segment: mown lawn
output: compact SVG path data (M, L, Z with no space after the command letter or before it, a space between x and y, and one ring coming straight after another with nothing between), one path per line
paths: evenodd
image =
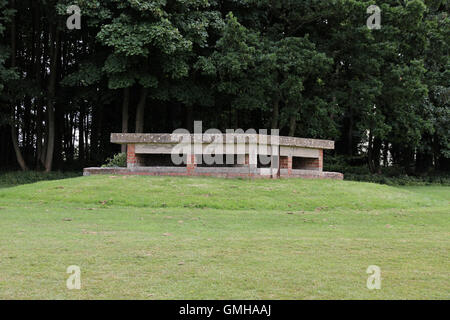
M359 182L306 180L246 180L202 178L93 176L43 182L0 189L0 299L9 299L243 299L450 299L450 187L439 186L399 188ZM382 290L368 290L366 269L370 265L378 265L382 271ZM71 264L81 267L82 290L66 289L67 269Z

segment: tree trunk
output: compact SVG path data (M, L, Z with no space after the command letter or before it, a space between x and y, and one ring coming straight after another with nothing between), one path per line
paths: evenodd
M40 10L40 2L33 2L37 4L36 17L37 28L40 36L42 32L42 46L39 40L37 44L39 49L38 51L35 68L36 79L39 90L43 90L43 80L46 69L46 63L48 55L48 45L49 35L45 28L40 26L41 15L42 16L46 15ZM37 152L36 169L38 169L45 166L45 160L47 140L47 132L43 126L46 116L46 112L44 112L45 98L37 98L36 103L38 109L37 114L38 127L37 138Z
M97 160L98 152L98 144L99 146L98 139L98 132L99 114L101 110L101 105L96 108L94 106L92 109L92 113L90 127L90 149L89 160L93 160L93 161Z
M122 133L128 133L129 110L130 91L129 87L125 88L124 87L123 94L122 115ZM127 145L122 143L121 148L121 152L126 154L127 150Z
M189 132L193 132L194 130L194 118L193 114L194 114L193 110L193 106L189 105L190 106L185 106L185 127Z
M384 167L388 167L388 157L389 147L389 143L385 140L383 144L383 165Z
M279 119L279 100L277 97L274 101L273 111L272 115L272 119L271 128L274 129L279 129L278 125Z
M372 148L372 159L374 171L379 174L381 174L380 162L381 158L381 152L382 142L380 138L376 137L375 136Z
M89 131L90 133L89 126L89 117L86 117L84 126L85 130L84 138L85 140L84 144L85 148L85 164L90 158L90 154L89 135ZM89 110L88 108L87 113L89 116Z
M353 111L350 107L348 123L347 140L347 154L348 156L352 156L353 154L353 128L354 124L353 120Z
M369 169L371 173L375 173L375 169L373 161L373 138L372 131L371 128L369 132L368 145L367 160Z
M294 136L295 136L296 127L297 123L297 114L296 110L293 109L290 116L289 125L289 136L293 137Z
M136 125L135 132L138 133L143 133L144 131L144 123L145 111L146 101L148 93L148 89L146 88L142 88L141 90L140 99L137 107L136 116Z
M11 129L11 133L12 141L18 163L23 171L28 170L28 168L26 164L20 149L19 144L18 138L15 127L15 103L14 98L12 102ZM12 50L11 59L11 67L14 68L16 67L16 20L13 16L11 26L11 52ZM11 0L11 5L12 9L15 9L15 0Z
M80 107L80 112L78 121L79 139L79 150L78 154L79 158L79 162L80 164L84 164L85 158L84 135L84 128L85 108L84 101L82 101Z
M40 101L41 100L37 99L36 104L36 112L37 116L36 117L36 151L35 168L38 169L39 167L40 161L42 154L42 138L43 140L42 125L43 117L42 110L42 106L40 105Z
M46 172L50 172L52 168L55 137L55 122L54 107L54 103L49 101L48 104L47 108L48 120L48 134L47 138L46 149L45 164L44 164Z
M14 148L15 154L16 152L17 161L23 171L27 171L29 169L28 168L23 157L18 143L18 139L16 131L14 124L12 124L11 127L11 132L12 140Z
M50 61L50 74L49 78L47 106L48 122L48 126L47 149L45 163L45 171L49 173L52 169L54 148L55 144L55 112L54 107L55 101L56 80L58 60L58 56L60 44L59 33L55 26L53 30L52 26L50 32L51 38Z

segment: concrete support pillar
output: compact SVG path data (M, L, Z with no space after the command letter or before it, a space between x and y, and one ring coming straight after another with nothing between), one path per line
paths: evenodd
M128 144L127 151L127 166L128 168L132 168L136 167L137 164L137 160L135 152L135 145L133 144Z
M271 163L272 179L279 179L280 177L280 173L281 165L280 161L281 159L280 154L280 150L279 141L277 141L277 145L275 146L271 146Z
M249 174L251 175L255 175L257 172L257 155L252 155L246 154L245 157L245 166L249 168ZM254 163L251 163L252 162Z
M292 156L281 156L280 159L280 168L283 169L287 169L288 171L288 175L289 177L292 173L292 160L293 162Z
M187 157L187 173L188 175L192 175L194 172L197 165L196 156L192 154L188 154Z
M320 149L319 152L319 171L322 172L323 172L323 149Z
M289 156L288 159L288 175L291 176L292 174L293 163L293 159L292 156Z

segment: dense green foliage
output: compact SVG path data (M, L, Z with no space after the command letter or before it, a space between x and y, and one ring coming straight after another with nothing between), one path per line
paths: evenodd
M194 120L203 120L203 128L256 128L279 128L282 135L288 135L336 140L336 155L345 156L347 166L358 156L371 173L380 173L387 167L395 166L411 175L450 170L450 73L448 0L390 0L379 2L364 0L249 0L245 1L229 0L54 0L46 1L24 0L0 0L0 134L0 166L14 168L19 163L22 168L69 169L100 164L120 150L109 142L110 132L170 132L181 127L192 129ZM378 4L383 12L381 30L370 30L366 25L368 5ZM66 26L68 4L81 7L81 29L69 30Z
M106 164L105 164L101 167L126 167L127 165L127 154L125 153L120 153L115 155L111 158L109 158L106 160Z
M336 156L332 157L328 157L324 169L326 171L340 172L344 174L344 179L351 181L360 181L384 184L395 186L417 186L440 185L450 186L450 172L430 172L411 175L407 172L405 168L398 166L381 167L379 174L372 174L368 166L364 162L362 157L350 158L343 156ZM348 164L352 162L355 164Z

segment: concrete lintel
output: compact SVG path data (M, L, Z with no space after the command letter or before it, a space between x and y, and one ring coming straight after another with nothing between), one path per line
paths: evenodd
M132 133L111 133L111 142L118 144L177 144L182 141L183 135L179 134L172 134ZM311 139L279 136L279 145L283 146L300 147L318 149L334 149L334 141L329 140ZM270 136L265 135L239 134L233 134L228 137L233 137L233 143L245 142L249 143L257 141L263 143L270 143ZM196 142L209 143L222 140L225 144L227 141L227 135L217 135L211 134L196 135L190 134L190 141Z
M319 158L320 154L319 149L306 148L302 147L297 147L281 146L280 149L280 155L283 156L297 157L314 158Z

